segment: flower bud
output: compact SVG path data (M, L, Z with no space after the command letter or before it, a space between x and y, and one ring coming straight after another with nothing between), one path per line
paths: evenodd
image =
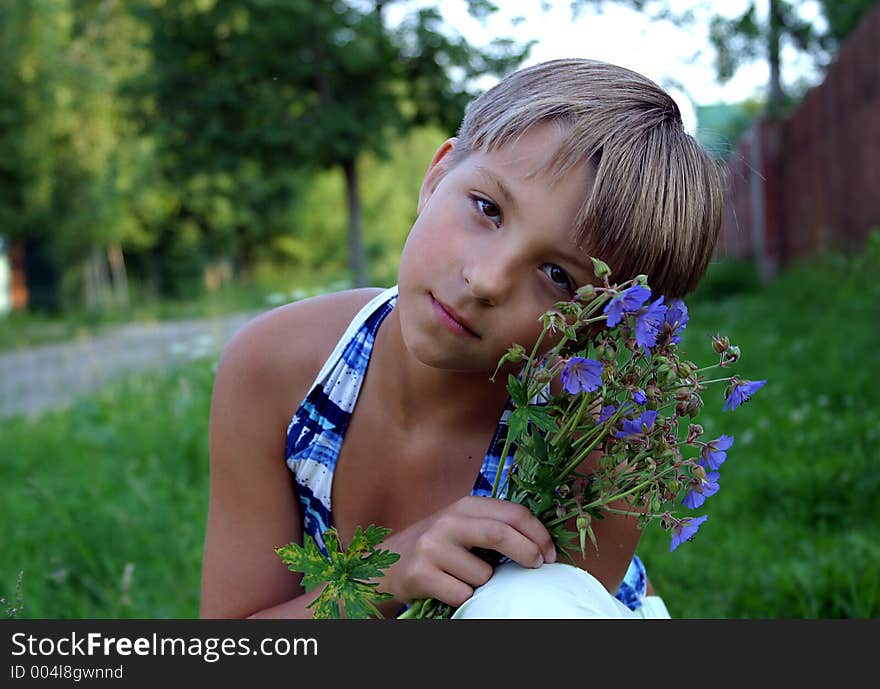
M558 330L566 327L566 322L564 316L558 311L553 310L545 313L539 318L543 323L545 329L551 334L555 333Z
M645 274L640 274L635 277L635 281L640 285L648 287L648 276Z
M598 259L591 257L591 260L593 264L594 273L598 279L605 279L609 277L612 273L610 267L604 262Z
M576 527L579 531L584 530L590 525L591 519L588 514L582 514L577 518L576 523Z
M617 349L614 345L613 341L605 340L596 348L596 352L599 358L610 360L616 359L617 354Z
M688 429L687 440L685 441L689 444L692 443L703 434L704 430L700 424L691 424Z
M657 375L660 383L666 385L673 383L676 379L678 377L675 371L667 364L663 363L658 366Z
M687 361L683 362L679 362L677 366L677 371L679 376L683 378L688 378L697 370L697 366L692 362Z
M727 361L732 362L736 362L740 357L741 353L740 348L732 344L727 351Z
M525 349L521 344L516 343L509 349L506 355L507 360L513 363L517 363L523 360L526 355Z
M555 510L555 514L558 519L562 519L565 515L565 511L564 507L560 504L557 504Z
M595 287L591 284L586 284L578 289L576 292L577 299L586 300L592 298L595 294Z
M544 385L552 380L552 374L546 368L542 368L537 370L534 374L534 380L538 383Z
M676 413L681 417L687 416L693 418L697 416L703 405L702 399L697 394L691 394L687 399L679 402L676 406Z
M723 353L728 350L730 345L729 340L726 336L723 337L717 334L712 338L713 349L718 353Z

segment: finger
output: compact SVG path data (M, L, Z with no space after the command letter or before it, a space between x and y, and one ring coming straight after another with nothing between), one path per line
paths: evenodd
M473 595L473 588L463 581L439 569L435 569L425 577L422 583L424 589L416 596L420 598L429 597L434 598L454 607L458 607Z
M551 535L542 522L525 507L505 500L476 496L470 496L458 502L459 513L472 517L492 519L505 522L518 531L526 538L536 544L545 562L556 562L556 551Z
M484 584L489 580L494 572L494 568L487 562L468 550L461 548L457 548L446 553L444 561L438 566L451 576L475 588Z
M454 536L457 541L466 547L479 547L494 550L512 559L524 567L531 568L540 567L545 561L540 546L511 525L503 521L490 518L486 519L472 518L462 520L459 531Z

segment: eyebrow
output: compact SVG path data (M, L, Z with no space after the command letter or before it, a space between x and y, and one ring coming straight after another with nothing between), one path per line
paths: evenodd
M474 170L496 187L508 205L517 210L517 204L513 195L500 176L490 169L483 166L477 165Z
M490 183L496 187L506 202L512 209L517 210L516 200L510 190L499 175L489 168L477 164L474 169L479 174ZM575 250L564 248L559 248L555 253L563 259L571 263L584 272L587 276L592 275L592 267L586 256L582 255Z

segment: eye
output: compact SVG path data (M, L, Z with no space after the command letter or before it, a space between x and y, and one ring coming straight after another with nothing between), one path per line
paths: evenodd
M478 211L484 216L490 220L496 225L500 225L501 221L501 211L495 203L487 199L476 196L473 199Z
M575 293L574 281L565 270L555 264L547 263L542 266L542 269L556 286L569 293Z

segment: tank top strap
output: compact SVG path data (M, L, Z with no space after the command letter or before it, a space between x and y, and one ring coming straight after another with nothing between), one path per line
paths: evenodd
M333 525L331 492L334 472L342 445L366 372L378 328L393 307L397 297L397 286L381 292L360 309L336 344L289 423L286 436L285 461L294 476L295 489L301 508L304 532L313 538L321 551L327 554L322 534Z
M398 296L398 286L395 285L378 294L363 306L350 323L340 338L329 356L318 373L314 381L310 387L313 388L321 383L338 363L347 348L356 337L364 324L382 305L390 302ZM364 341L361 336L360 341Z

